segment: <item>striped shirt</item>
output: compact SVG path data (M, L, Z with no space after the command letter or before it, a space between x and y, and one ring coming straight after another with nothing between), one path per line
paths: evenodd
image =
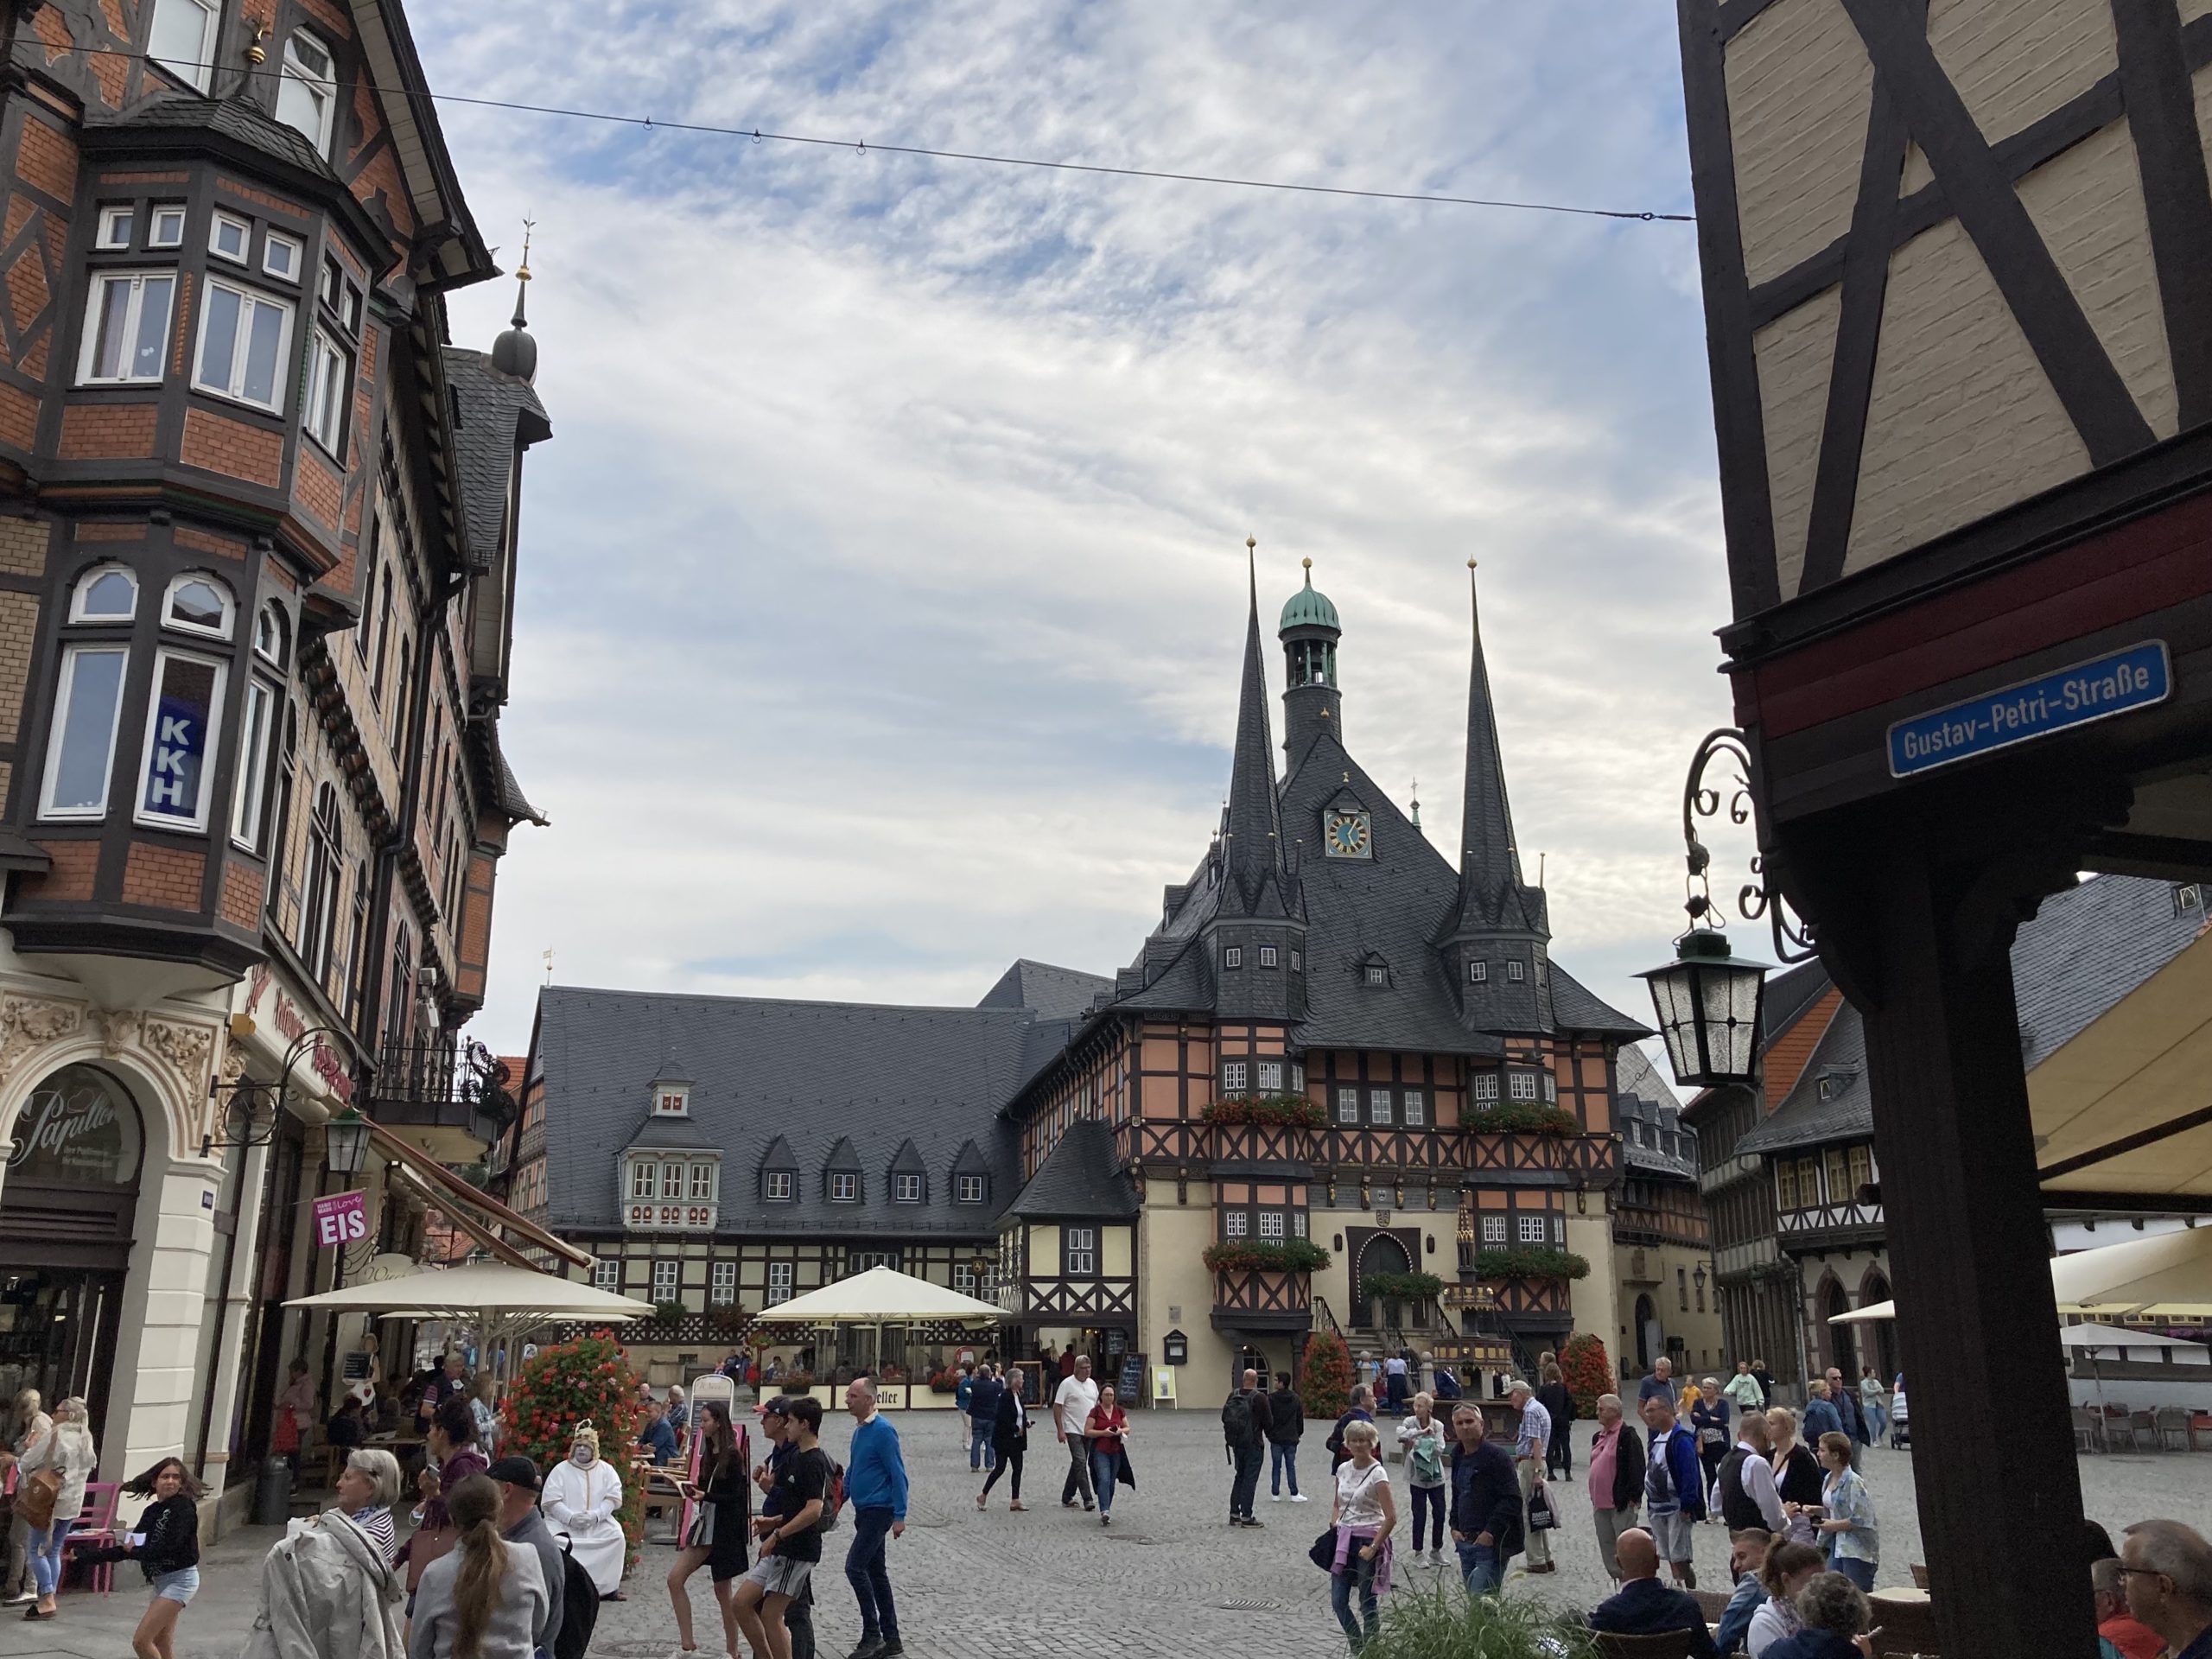
M392 1564L397 1547L394 1524L389 1506L372 1505L365 1507L350 1518L372 1540L387 1565Z

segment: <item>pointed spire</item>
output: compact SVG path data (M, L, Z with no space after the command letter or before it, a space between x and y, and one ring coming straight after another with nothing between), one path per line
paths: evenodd
M524 220L525 233L523 257L516 273L518 287L516 305L510 328L503 332L494 342L492 353L492 366L526 382L533 381L537 363L537 345L528 331L525 308L527 286L533 277L529 264L529 251L535 220Z
M1282 903L1286 861L1274 776L1256 591L1255 540L1248 537L1248 627L1229 796L1224 812L1224 900L1234 900L1249 913L1260 903L1271 877L1276 887L1275 904Z
M1541 927L1538 915L1528 906L1503 775L1501 747L1481 635L1475 559L1468 559L1472 632L1464 804L1460 846L1460 887L1457 923L1460 931L1499 926Z

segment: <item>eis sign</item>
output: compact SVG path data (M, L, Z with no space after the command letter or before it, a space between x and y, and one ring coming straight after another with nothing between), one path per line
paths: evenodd
M365 1193L359 1191L318 1198L313 1208L318 1248L329 1248L359 1242L367 1237L369 1230Z

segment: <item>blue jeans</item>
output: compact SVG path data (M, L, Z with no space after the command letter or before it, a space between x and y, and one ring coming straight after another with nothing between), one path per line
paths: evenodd
M1271 1492L1280 1496L1287 1478L1290 1493L1294 1497L1299 1495L1296 1465L1297 1442L1271 1443L1270 1460L1271 1467Z
M995 1463L992 1423L983 1419L971 1419L969 1452L971 1471L995 1468Z
M1868 1403L1864 1408L1872 1440L1878 1443L1885 1436L1888 1425L1887 1412L1878 1404Z
M875 1507L855 1510L855 1538L848 1554L844 1570L856 1596L861 1623L862 1642L898 1640L899 1631L886 1559L887 1539L894 1517L889 1507Z
M1358 1551L1365 1543L1357 1539L1343 1571L1332 1576L1331 1605L1356 1655L1376 1633L1378 1621L1377 1600L1373 1583L1376 1563L1376 1560L1360 1560ZM1359 1600L1360 1621L1354 1620L1351 1602L1356 1589Z
M1829 1565L1832 1570L1847 1578L1863 1592L1870 1592L1873 1590L1876 1563L1861 1559L1839 1556L1832 1557Z
M1464 1541L1456 1545L1466 1593L1472 1596L1497 1594L1502 1581L1503 1564L1495 1548Z
M46 1530L32 1529L30 1536L30 1558L35 1586L41 1599L51 1599L56 1595L61 1573L63 1543L74 1522L71 1520L55 1520Z
M1102 1513L1109 1513L1116 1491L1119 1460L1117 1452L1094 1448L1090 1454L1093 1484L1096 1490L1098 1508Z

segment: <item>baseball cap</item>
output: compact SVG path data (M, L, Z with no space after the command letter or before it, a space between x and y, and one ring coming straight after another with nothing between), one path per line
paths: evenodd
M536 1465L527 1457L509 1455L497 1459L489 1465L486 1471L489 1478L497 1482L511 1484L535 1492L540 1489L540 1478Z

